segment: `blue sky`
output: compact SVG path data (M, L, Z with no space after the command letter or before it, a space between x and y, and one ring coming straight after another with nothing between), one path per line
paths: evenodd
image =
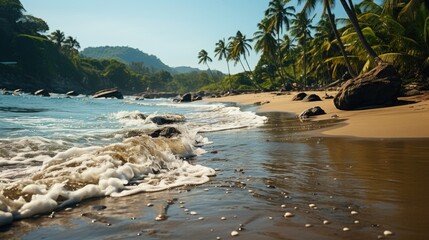
M168 65L173 67L182 66L188 66L206 69L204 65L198 65L198 52L204 48L212 58L213 62L209 63L211 68L220 70L226 73L227 69L225 61L220 62L215 59L213 51L218 40L232 36L239 30L249 38L253 38L253 33L257 31L257 25L264 16L264 12L270 0L120 0L75 0L71 1L61 0L20 0L28 14L44 19L48 24L51 32L58 29L64 32L66 36L72 36L78 40L82 48L101 46L127 46L139 49L146 53L155 55ZM259 58L253 50L248 58L251 67L255 66ZM243 70L239 64L235 68L232 64L231 72L235 73Z

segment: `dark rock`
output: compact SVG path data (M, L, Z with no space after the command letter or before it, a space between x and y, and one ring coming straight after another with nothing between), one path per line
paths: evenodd
M159 129L157 130L152 133L148 134L153 138L161 137L170 138L175 137L181 134L181 132L175 128L173 127L165 127L161 129Z
M41 89L36 91L35 90L34 95L40 96L49 97L50 97L50 95L48 91L44 89Z
M193 98L192 101L198 101L202 100L202 97L201 96L197 96Z
M307 95L306 93L302 92L299 93L292 98L292 101L300 101L304 99Z
M181 122L185 121L185 118L183 116L179 115L166 115L162 116L156 116L151 118L151 121L159 125L171 124L174 123Z
M307 95L302 101L306 102L321 101L323 100L317 95L315 94L309 94L311 95Z
M78 96L79 94L79 93L73 90L74 91L70 91L66 93L66 95L71 96Z
M107 89L101 90L97 92L93 95L93 98L112 98L123 99L123 95L122 94L118 89L114 88L110 89Z
M334 99L334 103L337 108L343 110L349 110L387 106L392 105L397 102L397 98L400 93L401 85L401 79L395 68L389 64L382 63L370 71L353 79L349 80L345 83L342 86Z
M144 135L142 134L146 134L142 131L138 130L131 130L129 131L124 134L124 138L129 138Z
M304 110L300 115L299 113L299 118L307 118L313 116L326 114L326 113L323 109L318 106L311 108Z
M181 102L191 102L192 100L192 95L191 93L187 93L183 95L180 101Z

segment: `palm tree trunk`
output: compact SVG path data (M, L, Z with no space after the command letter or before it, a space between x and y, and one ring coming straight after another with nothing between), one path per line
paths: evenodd
M213 81L214 82L215 81L214 76L207 62L206 63L207 66Z
M232 88L232 81L230 72L229 61L227 60L226 59L228 71L229 81L229 89L231 94Z
M346 1L344 0L340 0L340 1L348 16L360 40L367 52L374 60L379 61L379 58L375 51L372 48L368 42L363 34L358 22L356 15L348 5Z
M342 41L338 31L335 24L335 20L333 14L332 16L331 8L328 3L326 10L327 8L328 17L333 31L336 39L337 39L339 46L345 61L348 71L352 77L356 77L356 75L354 71L351 66L349 59L346 52Z
M303 50L304 64L304 86L306 89L307 85L307 72L306 74L307 67L306 50L306 37L304 32L303 46Z

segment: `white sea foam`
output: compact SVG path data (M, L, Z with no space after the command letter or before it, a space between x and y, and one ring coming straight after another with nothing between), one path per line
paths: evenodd
M152 138L148 136L141 136L127 139L123 142L109 145L104 147L71 148L59 154L44 162L42 166L29 177L7 183L1 185L0 204L0 224L6 224L11 222L11 218L16 219L29 217L37 214L50 212L58 208L82 201L84 199L101 196L108 196L119 197L137 193L158 191L189 184L201 184L209 181L209 176L215 175L215 170L199 165L194 165L180 158L195 155L195 148L189 144L189 139L181 138Z

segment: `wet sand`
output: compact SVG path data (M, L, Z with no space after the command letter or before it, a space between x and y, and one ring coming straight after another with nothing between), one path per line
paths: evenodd
M293 115L285 113L265 113L270 119L266 126L256 129L245 129L206 134L214 144L203 147L210 152L191 161L216 169L218 174L208 183L198 186L189 186L156 193L144 193L122 198L112 198L92 199L55 213L53 218L47 215L15 222L10 226L0 230L1 239L174 239L282 239L427 239L429 222L428 194L429 170L429 141L425 139L371 139L346 138L311 136L310 131L331 128L340 123L336 119L316 122L300 122ZM286 212L293 213L293 217L284 218ZM231 238L231 231L237 231L239 235ZM154 220L160 215L165 216L163 221ZM391 231L394 235L384 236L386 230Z

